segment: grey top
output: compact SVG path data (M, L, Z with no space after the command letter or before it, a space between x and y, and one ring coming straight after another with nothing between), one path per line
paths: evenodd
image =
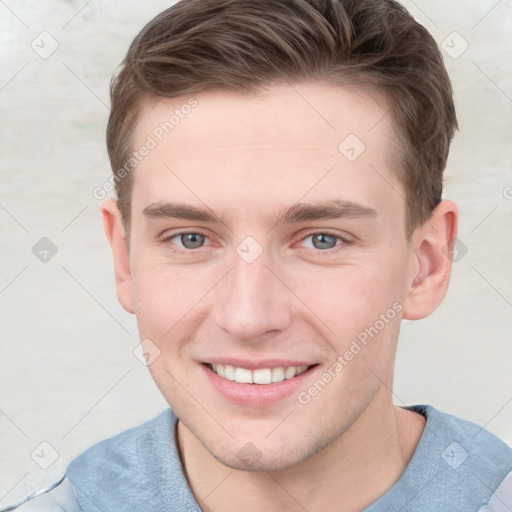
M64 478L53 486L38 493L20 505L5 508L0 511L33 512L201 512L186 480L177 447L175 433L178 417L168 408L155 418L93 446L73 460L68 467ZM512 511L512 449L492 434L472 423L441 412L428 405L417 405L406 408L424 415L428 421L412 459L398 481L364 512L508 512Z

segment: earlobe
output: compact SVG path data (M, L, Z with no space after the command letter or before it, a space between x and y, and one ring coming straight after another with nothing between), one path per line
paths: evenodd
M117 297L124 309L130 313L135 313L133 295L133 289L130 264L129 247L125 235L125 231L120 212L117 203L114 199L108 198L103 202L101 207L104 229L112 251L114 264Z
M413 248L411 255L413 259L409 279L410 284L408 293L404 301L403 318L411 320L421 319L429 315L440 305L446 294L451 273L453 248L456 240L458 220L458 207L453 201L445 200L440 203L434 211L430 219L417 229L411 242Z

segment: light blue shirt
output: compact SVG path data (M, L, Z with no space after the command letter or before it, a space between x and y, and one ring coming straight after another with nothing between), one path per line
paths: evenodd
M93 446L71 462L62 480L50 487L26 499L23 503L4 508L0 511L36 512L202 512L186 480L178 451L175 432L178 419L171 409L167 409L153 419ZM425 429L413 456L401 477L387 492L362 512L512 512L512 449L494 435L475 424L441 412L429 405L417 405L406 408L423 414L427 420Z

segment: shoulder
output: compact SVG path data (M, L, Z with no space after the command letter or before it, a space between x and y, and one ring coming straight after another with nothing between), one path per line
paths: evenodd
M179 473L181 467L175 446L175 429L177 418L171 409L167 409L156 417L142 424L96 444L74 459L68 466L66 473L74 488L78 501L85 512L94 512L108 510L146 510L149 503L156 499L166 470L172 475Z
M503 478L512 468L512 448L486 429L472 422L438 410L431 406L426 405L413 407L419 412L423 411L428 418L427 427L431 429L432 434L438 439L441 447L444 443L449 442L441 453L441 457L446 464L452 468L467 466L481 473L491 470L495 472L502 472Z
M91 447L70 462L62 479L48 488L34 493L22 501L0 509L0 512L7 512L13 510L17 512L93 512L110 510L124 510L116 506L121 503L126 505L125 510L144 510L145 501L154 485L154 475L163 465L160 459L173 448L174 429L177 419L171 409L166 409L156 417L136 427L124 431Z
M137 426L124 431L110 438L104 440L94 445L85 451L71 462L65 472L72 480L73 476L85 476L89 471L96 481L104 472L121 474L129 468L140 465L141 459L141 450L146 448L158 438L165 436L168 442L174 434L172 428L177 418L170 409L166 409L156 417Z
M505 443L485 429L471 422L440 411L429 405L415 405L404 408L423 415L427 419L424 431L413 455L401 477L386 493L368 508L364 512L377 512L405 510L413 512L451 512L455 510L467 512L502 512L512 509L512 449Z
M20 502L11 505L0 509L0 512L14 511L19 512L83 512L77 500L72 486L68 478L63 477L61 480L52 485L47 488L32 494Z
M411 463L421 484L426 484L421 493L424 502L429 504L436 510L444 510L448 505L459 510L494 512L501 509L491 508L498 500L512 507L512 448L484 428L474 423L440 411L429 405L422 405L409 408L425 415L427 419L426 427Z

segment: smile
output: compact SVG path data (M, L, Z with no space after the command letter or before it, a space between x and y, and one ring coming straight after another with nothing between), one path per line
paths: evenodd
M262 385L276 383L291 379L302 374L308 369L308 365L298 366L280 367L255 369L253 370L230 365L216 364L208 364L209 368L215 373L224 379L244 384L258 384Z

